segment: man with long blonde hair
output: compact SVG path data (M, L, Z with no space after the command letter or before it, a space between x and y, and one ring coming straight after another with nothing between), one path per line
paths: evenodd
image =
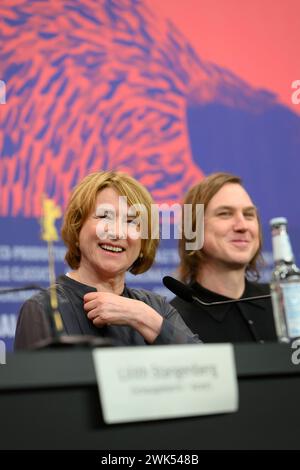
M185 205L192 204L192 228L195 229L196 209L197 204L204 204L204 244L200 250L187 250L188 243L183 226L179 247L180 261L179 276L183 282L189 283L200 299L207 303L220 302L220 304L210 305L190 304L177 297L171 302L180 313L188 326L195 332L201 332L201 340L209 342L271 341L276 339L271 302L267 296L269 292L269 285L256 283L259 277L258 265L261 259L262 237L261 225L257 209L243 186L240 178L232 174L219 172L210 175L188 191L184 200ZM244 297L260 297L248 301L239 301Z

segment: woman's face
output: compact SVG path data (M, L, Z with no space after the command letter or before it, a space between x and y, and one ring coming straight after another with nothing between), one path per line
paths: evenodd
M123 275L138 257L141 250L141 239L139 227L137 220L131 213L131 209L127 204L125 196L120 196L115 189L108 187L99 192L97 197L95 206L83 225L79 235L79 246L81 253L80 267L84 266L85 269L97 275L101 279L111 278L115 276Z

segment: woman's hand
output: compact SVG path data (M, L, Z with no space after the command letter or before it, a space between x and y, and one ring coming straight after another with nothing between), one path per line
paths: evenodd
M130 326L139 332L145 339L148 343L152 343L160 333L163 320L162 316L156 312L153 308L141 301L120 296L112 293L102 292L90 292L84 296L84 309L87 313L87 317L92 321L95 326L100 327L107 325L125 325Z

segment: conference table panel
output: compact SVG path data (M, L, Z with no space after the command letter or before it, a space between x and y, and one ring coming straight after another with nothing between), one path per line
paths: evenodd
M0 441L0 449L59 449L132 450L169 449L180 450L243 449L299 449L300 421L300 366L293 364L291 358L293 351L290 347L273 343L263 345L243 344L234 346L239 388L239 410L234 413L113 425L106 425L103 420L90 349L67 349L17 353L8 356L6 365L0 365L0 414L1 418Z

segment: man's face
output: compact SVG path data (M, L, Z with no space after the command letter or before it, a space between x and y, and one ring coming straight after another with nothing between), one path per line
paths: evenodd
M212 264L232 269L246 268L256 253L259 247L259 227L256 209L248 194L240 184L228 183L221 188L210 201L206 208L205 214L204 237L203 253L206 255L205 264Z

